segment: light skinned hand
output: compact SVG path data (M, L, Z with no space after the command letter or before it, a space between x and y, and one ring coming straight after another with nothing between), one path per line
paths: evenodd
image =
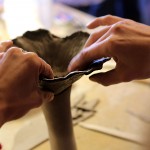
M100 26L105 26L91 34L84 47L82 51L73 58L68 67L68 72L75 70L80 70L88 64L94 60L104 57L109 57L113 58L116 62L116 67L113 69L104 73L98 73L91 76L90 77L91 80L99 83L106 86L123 82L126 82L137 79L146 79L150 77L150 26L145 25L131 20L109 15L103 17L97 18L95 20L88 24L87 28L93 29Z
M53 74L50 66L44 61L40 58L34 53L30 52L23 53L21 49L16 47L12 47L13 44L12 41L6 41L0 43L0 126L1 126L8 121L20 118L21 117L27 113L30 109L38 107L44 102L51 101L53 98L53 93L41 91L38 86L39 80L39 76L42 75L49 78L53 78Z

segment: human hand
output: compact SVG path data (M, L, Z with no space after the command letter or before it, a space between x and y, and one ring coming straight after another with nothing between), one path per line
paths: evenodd
M44 61L40 58L34 53L30 52L23 53L21 49L16 47L12 47L13 43L10 41L5 41L7 42L2 42L0 45L0 99L0 126L4 124L5 122L19 118L26 114L30 109L41 106L43 102L51 101L53 98L53 93L41 91L38 86L39 80L39 76L41 75L49 78L53 78L53 74L50 66Z
M127 82L136 79L145 79L150 77L150 26L145 25L131 20L108 15L103 17L97 18L86 26L91 29L95 28L101 25L105 26L104 27L95 32L91 34L85 45L83 50L76 56L72 60L68 68L69 71L78 70L82 69L86 65L94 60L98 59L102 57L112 57L116 62L116 67L113 69L104 73L98 73L91 76L90 77L91 80L100 83L105 86L122 82Z

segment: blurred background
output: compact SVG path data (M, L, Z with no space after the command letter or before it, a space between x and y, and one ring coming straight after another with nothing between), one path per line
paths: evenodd
M107 87L90 82L87 76L85 76L73 85L71 99L71 101L75 101L81 99L84 101L98 100L99 102L94 109L94 115L85 119L74 126L75 134L79 150L99 150L100 148L104 150L145 150L145 147L138 141L142 138L147 136L146 135L150 129L150 91L150 80L135 81L128 83L124 83ZM0 40L6 40L15 38L30 30L35 30L41 28L47 29L54 34L60 37L65 37L77 31L86 31L90 33L94 30L86 30L86 24L93 20L96 17L110 14L134 20L145 24L150 25L150 0L0 0ZM0 130L0 144L2 144L5 150L46 150L50 149L48 137L48 132L43 114L40 108L37 108L30 112L22 118L5 124ZM106 71L114 67L114 61L109 61L104 67L102 71ZM91 125L95 127L94 132L90 129L87 129L87 125ZM118 132L119 130L119 134L117 137L113 135L111 136L108 132L112 134ZM99 127L103 127L107 130L99 131ZM127 137L125 139L121 138L123 136ZM81 127L81 123L83 123Z
M144 23L149 25L150 23L150 1L148 0L74 0L56 0L54 1L60 2L75 8L90 14L95 16L97 17L109 14L118 16L135 20L136 21Z
M72 33L69 29L73 31L74 31L75 28L84 29L85 27L86 19L82 18L83 20L80 19L80 15L76 17L71 14L65 12L62 8L60 12L56 10L54 5L57 4L63 4L72 8L75 10L78 10L87 14L97 17L109 14L131 19L149 25L150 25L150 1L148 0L20 0L0 0L0 16L1 21L5 20L5 23L8 31L11 38L15 37L18 35L23 33L23 31L28 30L34 30L34 29L42 27L53 30L52 27L53 22L55 25L55 30L57 25L60 26L56 29L60 31L60 35L66 35L61 32L62 27L65 31L67 30ZM18 26L17 30L15 30L17 26ZM72 29L71 26L75 26ZM68 25L66 30L66 25Z

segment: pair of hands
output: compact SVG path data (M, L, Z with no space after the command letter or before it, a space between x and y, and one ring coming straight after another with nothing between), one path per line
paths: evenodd
M101 17L96 19L88 25L88 28L95 28L101 25L105 26L99 30L95 32L90 36L85 45L83 50L76 56L72 60L68 68L68 71L79 70L81 69L92 61L98 59L102 57L112 57L116 62L116 66L114 69L104 73L99 73L91 76L90 79L93 81L106 85L117 84L117 83L130 81L136 79L145 79L150 77L150 27L130 20L108 15L108 16ZM29 111L31 109L40 106L43 102L53 99L53 94L49 92L45 92L41 91L38 87L39 76L42 75L46 76L48 78L53 78L53 74L50 66L35 54L30 52L26 53L22 53L22 49L14 47L11 47L13 43L10 41L6 42L2 42L0 45L0 126L6 122L15 119L19 118Z
M1 42L0 47L0 126L2 126L5 122L16 119L21 117L25 114L31 109L37 107L39 107L43 102L50 101L53 99L53 94L49 92L45 92L40 90L38 87L39 79L40 74L49 78L53 78L53 74L50 66L44 61L40 58L34 53L30 52L26 53L21 49L16 47L12 47L13 44L12 41L7 41L5 42Z
M91 29L98 27L101 25L104 27L90 35L90 36L85 45L83 50L75 57L73 59L70 63L68 70L71 71L75 70L79 70L94 60L98 59L102 57L112 57L116 62L116 66L114 69L104 73L99 73L91 76L90 79L101 84L106 85L104 86L115 84L122 82L127 82L136 79L145 79L150 77L150 26L145 25L128 19L124 19L119 17L109 15L103 17L97 18L86 26Z

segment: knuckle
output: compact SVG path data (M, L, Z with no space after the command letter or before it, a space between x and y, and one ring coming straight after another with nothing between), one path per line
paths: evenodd
M92 43L95 42L96 38L97 40L96 36L97 38L97 34L98 33L94 32L90 35L90 38L89 38Z
M94 21L98 23L100 18L101 17L97 17Z
M113 18L113 16L109 14L104 17L107 18L109 20Z
M109 50L113 51L117 50L118 44L117 40L117 36L113 35L112 35L108 38L107 43L108 41L107 48L108 46L107 50Z
M26 55L28 59L35 59L37 56L37 54L33 52L27 52Z
M112 29L114 33L117 33L123 30L125 25L124 24L125 22L124 21L120 21L120 22L115 23L117 24L112 25Z
M38 58L36 53L30 52L31 53L26 53L25 56L25 61L30 64L33 63L31 64L36 64L38 62L37 59Z
M108 37L108 41L111 45L112 46L113 46L117 45L117 41L118 41L117 35L111 35L109 39Z
M130 19L125 19L123 20L124 24L130 24L135 23L135 21Z
M15 52L22 51L22 49L17 47L12 47L11 46L10 51Z
M17 55L22 53L22 49L20 48L15 47L11 47L7 52L11 55L16 56L17 56Z
M122 31L126 30L127 26L127 24L131 23L131 20L127 19L125 19L123 20L118 22L112 25L112 31L115 33L120 33Z
M113 16L109 14L107 15L106 15L101 18L103 23L104 20L105 23L104 24L105 26L108 22L108 24L113 21Z
M88 53L89 53L87 49L83 50L82 50L80 54L80 58L83 60L88 57Z
M110 49L112 53L113 52L117 54L116 51L117 53L120 49L120 47L125 41L124 37L121 36L117 34L111 34L108 39L107 42L109 43L107 44L109 51Z

